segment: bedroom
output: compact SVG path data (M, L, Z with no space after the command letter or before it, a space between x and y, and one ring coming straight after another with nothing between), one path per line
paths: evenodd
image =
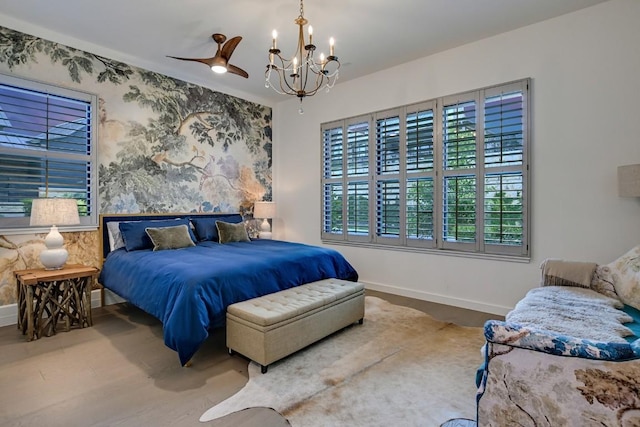
M445 51L350 81L341 82L331 93L305 100L305 115L298 116L298 101L290 100L273 105L273 193L278 205L278 215L274 222L275 238L317 244L321 243L317 225L320 221L319 150L317 146L320 123L526 77L533 78L532 187L531 262L520 263L343 246L336 246L355 267L371 289L502 315L537 282L540 260L551 257L608 262L639 242L637 199L618 198L616 191L616 168L622 164L639 163L640 153L634 109L636 94L640 93L637 75L640 70L639 31L635 24L640 16L639 2L632 0L612 0L582 10ZM33 34L39 29L7 19L0 24ZM15 323L15 312L8 308L0 317ZM2 257L11 258L16 251L3 250Z

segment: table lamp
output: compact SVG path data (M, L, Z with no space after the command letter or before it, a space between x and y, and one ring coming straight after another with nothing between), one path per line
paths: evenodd
M57 226L62 225L75 225L80 223L76 199L54 198L39 198L32 201L30 224L32 226L51 226L50 233L44 238L46 249L41 252L40 257L41 262L47 270L61 269L68 258L68 253L64 246L64 240L62 235L58 231Z
M276 205L274 202L262 201L260 202L255 202L254 206L253 217L263 219L260 228L259 239L271 239L272 237L271 227L267 219L272 219L275 215Z

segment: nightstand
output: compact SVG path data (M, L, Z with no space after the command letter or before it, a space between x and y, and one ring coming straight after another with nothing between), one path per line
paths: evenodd
M56 334L59 321L63 323L67 332L72 327L84 328L92 325L91 308L91 294L92 286L99 272L98 268L80 265L67 264L60 270L32 269L15 271L18 287L18 327L29 341L45 336Z

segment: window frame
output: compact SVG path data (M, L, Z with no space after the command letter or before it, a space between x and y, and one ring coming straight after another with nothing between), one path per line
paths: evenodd
M321 238L324 243L341 244L487 258L498 258L525 262L530 259L530 229L529 154L531 143L530 107L531 103L531 78L514 81L367 114L321 124L321 160L323 164L321 184L323 197L321 207ZM346 232L346 205L343 192L343 232L330 233L325 230L325 189L327 184L343 183L344 192L351 177L347 175L346 155L342 157L343 164L342 177L328 179L325 175L326 156L324 134L329 129L342 128L344 139L348 124L368 120L369 142L369 236L355 236ZM513 93L521 93L521 102L515 110L522 113L518 126L522 127L515 140L521 142L521 161L514 164L485 165L485 124L489 129L492 125L485 121L485 110L490 108L488 103L493 97ZM445 239L445 199L444 186L447 179L458 176L472 176L475 180L474 214L474 241L455 241ZM445 108L457 102L465 103L470 101L475 103L474 149L473 157L475 165L469 168L459 166L447 169L445 165ZM490 221L491 211L485 211L485 205L499 192L498 203L505 199L506 185L497 191L485 188L490 179L497 177L516 177L506 180L521 185L516 207L521 207L521 212L515 212L521 222L518 244L510 244L506 238L504 244L489 242L491 227L484 224ZM410 115L432 110L432 169L416 172L408 171L407 138ZM410 238L406 223L409 216L408 197L409 182L422 178L426 185L432 185L432 237ZM399 236L380 235L378 231L378 212L380 200L377 195L379 184L396 180L400 183L398 200L400 205ZM399 117L399 169L393 173L379 173L378 132L378 122L388 120ZM506 227L502 218L499 225L499 241L503 241L501 234ZM507 113L500 111L500 118L504 119Z
M89 125L91 129L87 132L90 136L87 148L89 154L68 153L57 151L43 151L43 156L34 156L31 149L26 156L41 160L54 159L64 161L86 161L88 165L87 178L87 206L89 211L88 215L80 215L80 225L68 226L59 226L60 231L76 231L95 230L98 226L98 137L97 133L98 123L98 95L87 92L11 75L0 73L0 84L59 97L69 98L73 100L85 102L90 105ZM26 234L49 231L50 227L34 226L29 225L30 217L25 215L20 217L0 217L0 233L5 235ZM6 147L0 146L0 154L9 155L25 156L26 148Z

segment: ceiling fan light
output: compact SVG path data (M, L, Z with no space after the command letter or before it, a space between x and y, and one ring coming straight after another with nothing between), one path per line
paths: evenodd
M218 74L223 74L227 72L227 68L225 66L219 65L213 65L211 68L213 72L217 73Z

